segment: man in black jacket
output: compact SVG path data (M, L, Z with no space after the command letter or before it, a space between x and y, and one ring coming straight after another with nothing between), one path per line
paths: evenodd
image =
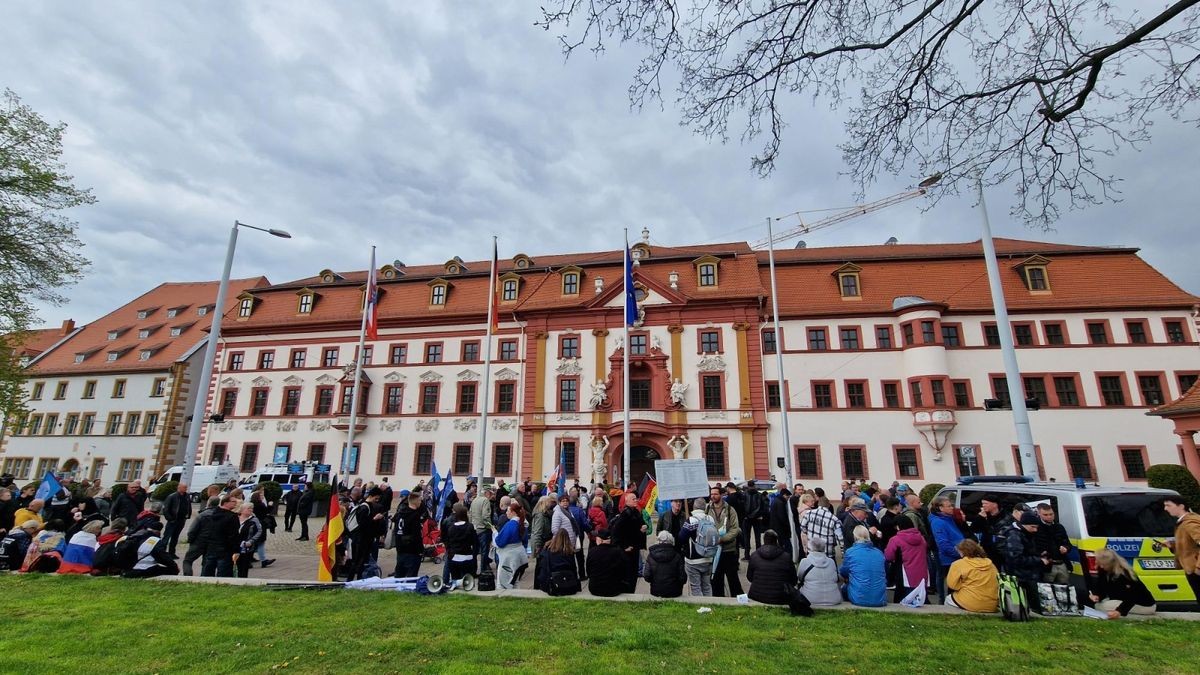
M424 549L422 541L422 525L428 517L419 492L412 492L400 506L392 521L395 532L396 566L392 576L399 578L418 576L421 559Z
M298 484L294 489L290 490L283 496L283 500L285 508L284 519L285 523L285 532L292 532L298 513L298 505L303 484Z
M1040 523L1039 517L1031 511L1022 514L1019 523L1014 523L1012 531L1005 537L1005 571L1017 577L1025 590L1031 610L1040 611L1040 605L1037 586L1050 562L1038 549L1036 538Z
M219 508L220 497L211 497L193 521L187 532L189 547L184 557L181 565L182 575L187 576L192 576L195 561L203 557L207 546L200 540L200 533L205 521L213 512Z
M987 494L981 500L979 516L972 521L972 529L983 548L998 570L1004 568L1005 556L1004 540L1012 530L1014 521L1012 516L1001 505L1000 498L994 494Z
M1035 538L1039 552L1050 561L1049 569L1045 571L1042 578L1043 582L1058 584L1067 584L1070 580L1070 568L1067 558L1072 546L1068 535L1063 525L1056 521L1056 516L1053 506L1048 503L1038 505L1037 510L1040 521Z
M201 521L197 538L205 548L201 576L234 577L232 556L239 550L240 542L239 538L240 522L235 512L240 503L236 498L226 495L221 501L219 507L212 512L209 517Z
M769 500L766 494L758 490L753 481L749 481L742 495L742 500L744 504L745 518L739 521L742 525L740 546L743 550L743 560L749 560L752 536L754 541L754 549L762 545L762 533L767 529L767 522L770 516Z
M110 520L122 518L131 525L137 521L139 515L143 510L148 494L142 489L140 480L135 480L127 485L126 491L116 496L111 507Z
M779 482L777 486L777 492L769 507L769 530L774 531L777 536L777 544L784 550L790 553L792 549L791 541L792 535L792 516L793 509L791 502L792 493L787 489L785 483Z
M183 530L187 520L192 516L191 500L186 483L179 483L176 491L167 497L163 506L163 515L166 521L163 533L163 544L168 556L174 560L178 559L176 551L180 534Z
M618 515L614 526L611 530L613 541L625 553L625 566L622 578L625 584L624 592L635 593L642 550L646 549L647 528L642 517L642 513L637 507L637 496L631 492L624 495L624 508Z
M750 599L766 604L785 605L791 601L787 588L796 584L796 569L792 562L790 553L781 547L779 538L773 530L768 530L763 537L764 544L752 555L748 566L747 575L750 586L747 594Z
M596 533L596 543L589 548L586 565L589 593L598 597L614 597L626 591L627 585L624 579L626 556L620 549L613 545L609 530L601 530Z
M309 540L308 519L311 516L315 499L314 492L304 483L298 485L296 490L299 494L296 510L296 517L300 524L301 530L301 534L296 541L305 541Z

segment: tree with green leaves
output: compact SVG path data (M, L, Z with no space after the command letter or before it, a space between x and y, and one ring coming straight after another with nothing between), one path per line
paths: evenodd
M1200 89L1200 0L676 0L550 0L542 9L541 27L558 32L566 54L584 50L600 53L613 43L630 44L644 55L628 91L635 107L658 98L675 76L683 123L706 136L726 140L731 127L745 140L767 139L751 165L766 176L780 158L787 116L799 96L826 103L844 113L847 140L841 146L847 169L863 191L879 174L942 175L939 192L973 187L978 176L987 184L1014 186L1018 200L1013 214L1031 224L1049 226L1058 216L1062 202L1077 208L1115 198L1117 178L1102 171L1096 161L1149 140L1156 112L1195 123Z
M15 355L28 331L38 320L35 303L61 304L65 299L60 293L61 289L79 280L89 263L79 252L83 245L76 233L76 224L64 215L65 210L96 201L89 190L76 188L61 161L64 124L50 125L11 91L6 89L0 99L0 280L0 377L0 412L7 416L24 412L23 369Z

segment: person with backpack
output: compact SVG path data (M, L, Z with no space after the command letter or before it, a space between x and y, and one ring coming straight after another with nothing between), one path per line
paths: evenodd
M674 536L669 531L663 530L657 533L657 544L649 548L642 576L650 585L650 595L667 599L680 597L687 578L683 556L677 550Z
M144 529L126 537L125 541L118 544L117 552L123 578L150 578L167 575L173 576L179 574L179 568L174 559L170 557L164 541L161 536L163 525L159 522L153 522ZM127 549L132 552L125 553Z
M720 538L715 524L710 516L705 513L703 499L696 499L689 521L680 529L680 538L683 543L683 554L690 595L707 597L712 596L712 566L713 558L720 546Z

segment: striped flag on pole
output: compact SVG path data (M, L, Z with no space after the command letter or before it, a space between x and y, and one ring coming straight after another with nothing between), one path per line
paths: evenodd
M378 295L375 264L375 251L372 247L371 260L365 294L364 311L366 315L365 333L366 337L372 340L378 340Z

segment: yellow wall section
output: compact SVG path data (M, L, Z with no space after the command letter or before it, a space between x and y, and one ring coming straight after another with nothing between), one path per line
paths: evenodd
M741 431L742 439L742 447L744 472L743 479L748 480L757 475L754 463L754 439L752 430L745 429Z
M682 329L676 330L672 329L670 334L671 336L671 363L672 379L682 378ZM670 413L669 423L678 425L686 423L686 415L682 410L677 410Z
M536 336L534 411L535 417L541 417L539 422L544 423L546 385L545 381L547 368L546 355L548 334L541 333ZM534 474L532 478L537 479L541 478L542 468L542 452L543 432L535 431L533 436L532 463Z
M739 374L739 390L741 399L740 407L745 408L751 405L749 373L750 375L747 336L747 332L746 328L739 328L735 326L735 331L737 338L737 354Z

